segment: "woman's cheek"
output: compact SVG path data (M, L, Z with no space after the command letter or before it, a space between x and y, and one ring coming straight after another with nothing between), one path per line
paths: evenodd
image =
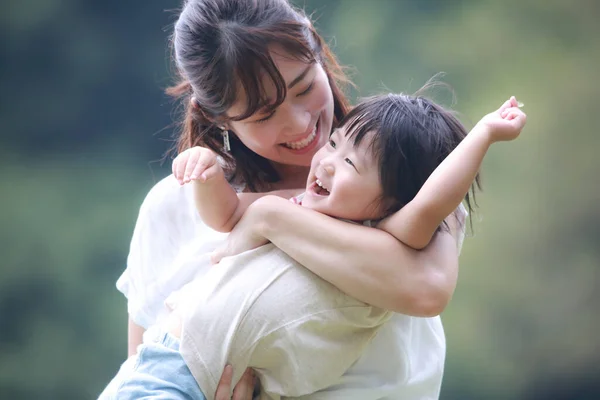
M243 143L251 150L261 155L268 154L275 144L275 136L272 129L269 129L267 126L263 127L258 126L250 129L246 129L238 133L238 136Z
M329 101L333 104L333 100L330 88L326 80L324 83L319 85L317 90L315 94L315 99L313 99L317 109L321 109L325 107Z

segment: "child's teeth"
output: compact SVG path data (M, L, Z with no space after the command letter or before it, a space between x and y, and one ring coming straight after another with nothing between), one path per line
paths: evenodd
M326 190L328 190L319 179L316 179L316 182L318 186Z
M304 139L296 142L291 142L285 143L286 146L293 149L301 149L307 146L315 139L316 135L316 125L311 133L311 134Z

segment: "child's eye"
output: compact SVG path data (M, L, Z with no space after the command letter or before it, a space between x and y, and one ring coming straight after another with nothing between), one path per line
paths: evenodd
M329 142L329 144L332 146L330 147L336 148L336 143L334 141L330 139Z
M344 161L351 166L352 166L357 173L360 173L357 168L355 164L348 158L345 158Z

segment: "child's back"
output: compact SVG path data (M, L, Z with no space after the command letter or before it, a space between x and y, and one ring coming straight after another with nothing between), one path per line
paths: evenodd
M179 299L177 312L182 314L183 324L180 351L202 390L209 397L216 390L218 379L226 364L233 365L235 381L247 367L253 367L261 381L263 392L270 396L299 396L315 392L336 382L359 357L380 326L390 318L392 313L366 304L347 295L305 268L273 245L269 244L234 257L225 258L199 281L189 286Z

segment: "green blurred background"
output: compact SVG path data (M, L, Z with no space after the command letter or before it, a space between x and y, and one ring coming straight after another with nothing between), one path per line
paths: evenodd
M529 121L519 141L494 146L484 164L484 193L478 198L481 208L474 222L475 235L465 241L458 287L452 302L442 316L449 346L441 399L600 399L599 281L600 249L600 176L598 117L600 42L600 3L594 0L562 1L306 0L297 2L317 19L317 25L344 64L351 66L358 96L386 90L412 92L438 71L457 93L456 107L469 127L513 94L524 102ZM125 266L129 242L140 204L153 183L169 173L170 160L160 163L164 153L172 144L174 105L163 93L172 73L167 41L180 1L21 0L5 2L0 13L0 254L0 399L94 399L126 356L126 301L113 285Z

